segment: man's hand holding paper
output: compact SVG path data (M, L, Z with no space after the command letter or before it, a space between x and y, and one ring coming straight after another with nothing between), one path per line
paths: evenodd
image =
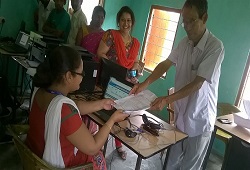
M151 104L157 97L156 95L149 90L145 90L143 91L142 91L136 95L133 95L133 94L121 99L115 100L115 103L117 103L113 106L117 109L121 109L125 111L136 111L145 110L149 108L150 108Z

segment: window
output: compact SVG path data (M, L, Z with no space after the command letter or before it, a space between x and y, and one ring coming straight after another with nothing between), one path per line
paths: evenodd
M88 23L86 24L90 24L91 19L92 15L92 14L94 7L99 5L103 6L104 2L104 0L83 0L83 2L81 6L82 11L83 11L86 16L87 20ZM69 2L69 11L73 11L71 6L71 2Z
M169 55L172 49L178 25L181 10L177 9L170 8L152 5L147 25L146 33L142 49L142 56L141 60L145 63L145 69L150 70L148 71L153 71L157 64L166 59Z
M243 112L244 108L242 100L244 99L246 99L250 100L250 50L249 50L247 63L246 64L245 68L241 82L238 93L235 103L235 105L239 107Z

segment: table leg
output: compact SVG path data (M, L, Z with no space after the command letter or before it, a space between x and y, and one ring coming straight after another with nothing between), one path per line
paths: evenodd
M16 72L16 76L15 79L16 77L15 81L14 90L14 95L17 96L17 88L19 85L19 80L18 82L19 78L19 64L17 64ZM21 93L20 92L20 94L21 94Z
M136 164L135 170L140 170L141 163L142 159L140 156L138 156Z
M167 165L168 159L170 153L171 145L167 150L165 159L163 167L163 170L165 170Z
M7 56L6 65L6 67L5 74L8 75L9 65L9 56Z
M20 91L20 95L24 94L26 89L24 89L23 88L24 80L24 76L26 76L25 73L26 75L25 70L22 66L21 71L22 69L21 74L21 78ZM24 90L24 92L22 91ZM22 95L21 97L23 97ZM28 81L28 83L29 83L29 82ZM25 87L25 86L24 85L24 87Z

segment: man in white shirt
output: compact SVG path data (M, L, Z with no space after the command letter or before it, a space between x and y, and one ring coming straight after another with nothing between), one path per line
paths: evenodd
M148 78L143 82L134 86L130 93L136 94L145 89L153 82L162 76L171 66L175 66L176 70L175 81L175 92L171 95L157 98L151 105L151 110L162 110L165 105L174 102L175 126L183 132L188 134L188 138L183 141L178 143L171 147L170 153L168 158L167 167L168 170L177 170L181 169L196 170L201 169L201 167L207 151L214 126L216 117L219 79L220 75L221 64L224 58L224 47L221 41L214 36L206 27L206 22L208 17L207 10L207 0L186 0L186 1L182 9L182 14L183 20L182 24L187 34L187 38L186 36L171 53L167 59L159 64Z
M87 19L81 8L81 7L83 0L71 0L71 5L74 11L73 12L71 19L71 27L70 32L68 38L68 43L72 45L75 45L76 38L78 30L84 25L87 25Z
M39 1L38 10L36 12L35 17L37 17L37 19L34 19L37 21L38 31L41 32L42 32L43 25L44 25L51 11L55 8L55 4L54 0L41 0Z

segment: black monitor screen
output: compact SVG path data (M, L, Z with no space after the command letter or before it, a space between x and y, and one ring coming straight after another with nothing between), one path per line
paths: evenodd
M106 89L108 82L111 76L112 77L113 77L120 81L130 85L132 83L127 82L126 80L127 68L124 67L110 60L103 58L102 58L100 78L99 82L101 86L103 89L104 90Z

